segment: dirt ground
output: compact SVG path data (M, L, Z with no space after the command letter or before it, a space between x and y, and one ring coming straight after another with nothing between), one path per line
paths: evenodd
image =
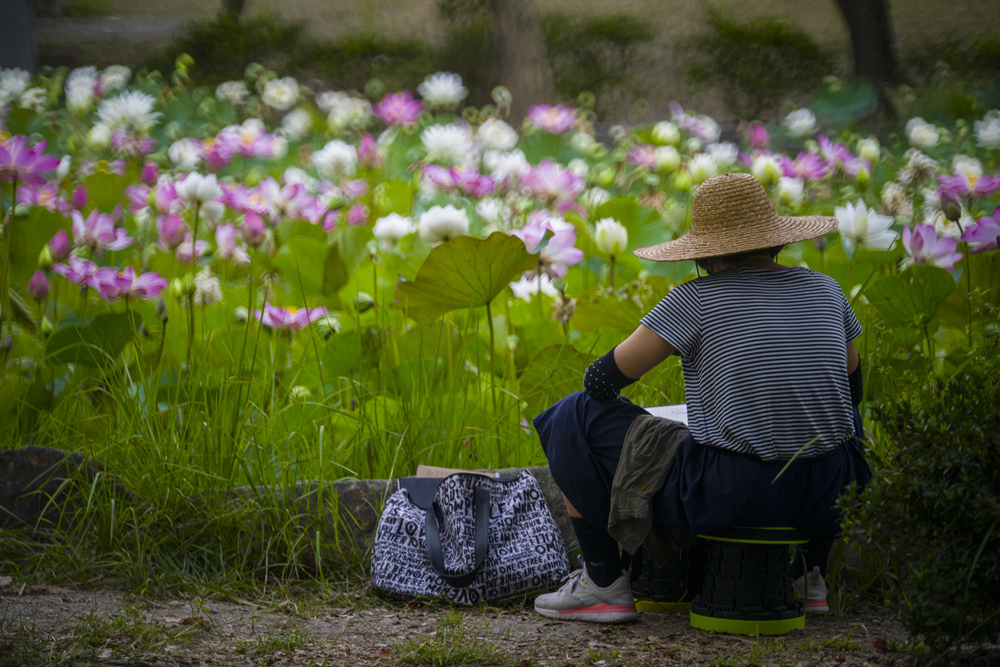
M537 615L529 605L512 608L449 608L441 605L392 603L362 589L334 601L320 603L297 597L267 601L218 601L206 599L148 599L109 589L86 590L55 586L21 586L8 580L0 589L0 665L117 665L180 666L295 665L480 664L501 664L525 667L548 665L795 665L909 665L914 659L906 634L887 609L881 607L849 614L810 615L803 630L780 637L745 637L710 633L691 628L687 614L643 613L638 622L619 625L557 622ZM1000 650L967 655L966 664L996 665L1000 660Z

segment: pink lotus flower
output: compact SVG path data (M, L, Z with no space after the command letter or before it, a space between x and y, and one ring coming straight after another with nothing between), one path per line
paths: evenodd
M423 110L423 103L414 99L409 91L405 91L398 93L390 93L372 107L373 114L384 123L389 126L398 126L411 128L416 125L419 117Z
M752 147L758 149L769 149L771 144L769 134L766 128L760 123L753 123L749 124L743 123L740 128L745 137L748 144Z
M58 185L53 182L40 185L25 185L17 189L16 198L18 203L31 207L40 207L52 212L67 215L73 208L62 193Z
M260 215L253 211L248 211L245 216L244 221L240 228L240 232L244 242L253 247L259 246L266 237L267 231L267 227L266 223Z
M28 144L28 138L22 135L16 135L3 144L0 139L0 182L16 182L20 181L32 185L42 185L47 181L43 175L55 169L59 164L59 160L53 156L44 153L47 142L43 141L30 148Z
M236 227L231 223L227 223L218 225L215 231L217 250L219 257L226 260L231 260L236 266L246 266L250 264L251 260L249 255L243 247L237 241L238 233Z
M534 105L529 109L527 115L527 120L541 130L557 135L566 133L576 125L577 117L575 110L561 104L557 105L543 105Z
M544 161L528 170L521 178L522 185L529 190L532 194L546 205L573 200L583 191L585 185L583 179L572 172L548 160Z
M159 237L158 242L158 247L162 250L170 252L173 251L185 241L189 232L186 223L177 215L173 213L168 214L157 219L157 229Z
M170 282L155 272L147 272L137 276L134 268L130 266L119 272L116 268L103 268L99 270L95 279L97 283L96 289L102 298L108 301L113 301L123 298L127 300L139 299L148 300L157 299Z
M787 178L800 178L806 181L818 182L824 180L830 171L830 167L819 154L802 151L793 160L783 155L779 156L783 173Z
M626 161L630 164L653 171L657 170L658 165L656 157L655 148L651 145L641 145L631 150L626 157Z
M121 209L120 204L111 215L105 214L93 209L85 219L80 212L75 210L71 212L73 237L75 246L89 248L95 254L100 254L107 250L115 251L128 247L133 244L133 239L127 233L126 229L115 226L115 219L121 217Z
M176 248L175 255L180 263L190 263L194 260L195 256L199 259L207 255L211 249L209 242L204 240L193 241L191 233L187 232L185 236L185 240Z
M365 134L359 143L358 149L358 163L362 168L371 169L379 167L383 164L384 160L379 151L375 139L369 134Z
M987 198L1000 190L1000 174L991 175L985 175L973 173L960 172L953 175L943 174L938 177L941 184L940 192L952 195L957 198Z
M974 225L968 226L962 235L962 240L971 244L976 244L970 251L975 254L991 250L996 250L1000 241L1000 207L997 207L991 216L980 218Z
M54 272L64 277L72 283L97 289L98 284L95 280L98 270L97 265L93 262L81 258L75 255L69 255L66 263L57 263L52 266Z
M301 218L303 210L309 206L313 200L302 183L289 183L281 187L274 178L267 178L258 186L258 191L266 203L267 207L267 212L273 225L282 220Z
M963 257L962 253L956 252L957 240L949 237L937 238L934 226L929 224L917 224L911 232L909 226L905 224L902 235L902 243L906 251L910 256L905 265L910 266L917 264L929 264L953 272L955 263Z
M524 242L528 253L539 252L539 269L552 278L564 277L568 271L568 267L581 261L584 256L583 251L575 248L576 230L571 224L545 210L538 210L529 214L527 223L520 229L511 231L510 234L519 238ZM550 232L548 240L543 247L542 242ZM525 275L535 275L533 271Z
M285 329L292 331L298 331L326 315L328 311L327 307L307 308L281 308L265 302L263 310L254 310L252 314L253 319L260 321L263 325L276 330Z

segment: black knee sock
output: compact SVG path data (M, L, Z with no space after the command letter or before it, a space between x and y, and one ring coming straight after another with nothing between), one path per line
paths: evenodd
M827 565L834 539L830 537L824 537L810 536L809 542L798 547L796 556L792 564L792 577L797 578L816 567L820 568L821 576L826 574Z
M622 560L617 542L606 532L589 523L586 519L578 518L571 519L578 540L589 577L598 586L604 588L615 582L622 574Z

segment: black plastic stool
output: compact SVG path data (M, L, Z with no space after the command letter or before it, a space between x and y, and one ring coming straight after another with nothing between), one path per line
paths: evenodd
M734 634L763 635L782 635L793 629L804 629L805 612L802 603L796 600L790 568L790 545L807 543L806 537L796 529L780 527L734 527L709 535L698 536L709 541L708 565L700 593L692 602L690 620L693 627L705 630Z
M637 609L644 612L689 613L693 599L700 592L705 572L708 550L708 541L698 540L693 546L673 553L669 562L662 566L658 565L643 547L633 558L631 572L631 588Z

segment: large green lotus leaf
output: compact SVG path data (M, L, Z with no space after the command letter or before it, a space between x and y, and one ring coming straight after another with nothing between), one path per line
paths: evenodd
M142 322L141 317L133 311L121 313L105 313L98 315L87 324L66 326L55 331L48 339L45 350L46 362L52 365L75 363L88 366L101 367L113 365L119 353L133 338Z
M108 214L127 200L124 193L127 182L124 176L108 172L98 171L88 176L83 180L88 192L88 205Z
M638 325L643 313L638 304L631 299L591 291L591 293L582 295L577 299L575 312L571 324L580 331L598 331L604 329L610 329L625 335L631 334Z
M280 272L289 286L293 294L309 296L320 294L330 297L335 296L338 290L347 283L349 276L345 262L337 246L329 246L323 241L304 236L294 236L285 241L272 262L273 267Z
M537 259L526 251L524 244L520 239L497 231L484 240L462 235L433 248L421 266L414 281L400 283L396 293L396 306L418 321L429 321L451 310L484 306L490 302L513 280L521 273L535 266Z
M926 265L918 265L910 268L894 276L886 276L878 279L867 288L866 295L869 301L876 307L888 326L892 327L896 325L921 326L928 324L933 318L938 307L956 287L954 280L946 270Z
M39 254L55 233L61 229L69 229L70 224L68 219L39 206L30 208L30 214L25 218L14 218L10 220L11 264L8 277L10 288L27 298L27 286L33 273L37 270ZM6 261L3 257L0 261Z
M395 180L381 182L376 187L372 199L374 207L374 218L382 217L390 213L397 213L403 215L409 215L413 207L414 188L412 182Z
M520 377L520 392L522 400L527 404L527 412L533 416L538 414L559 399L575 391L582 389L582 378L585 371L596 357L579 352L570 344L558 344L547 347L536 354Z

